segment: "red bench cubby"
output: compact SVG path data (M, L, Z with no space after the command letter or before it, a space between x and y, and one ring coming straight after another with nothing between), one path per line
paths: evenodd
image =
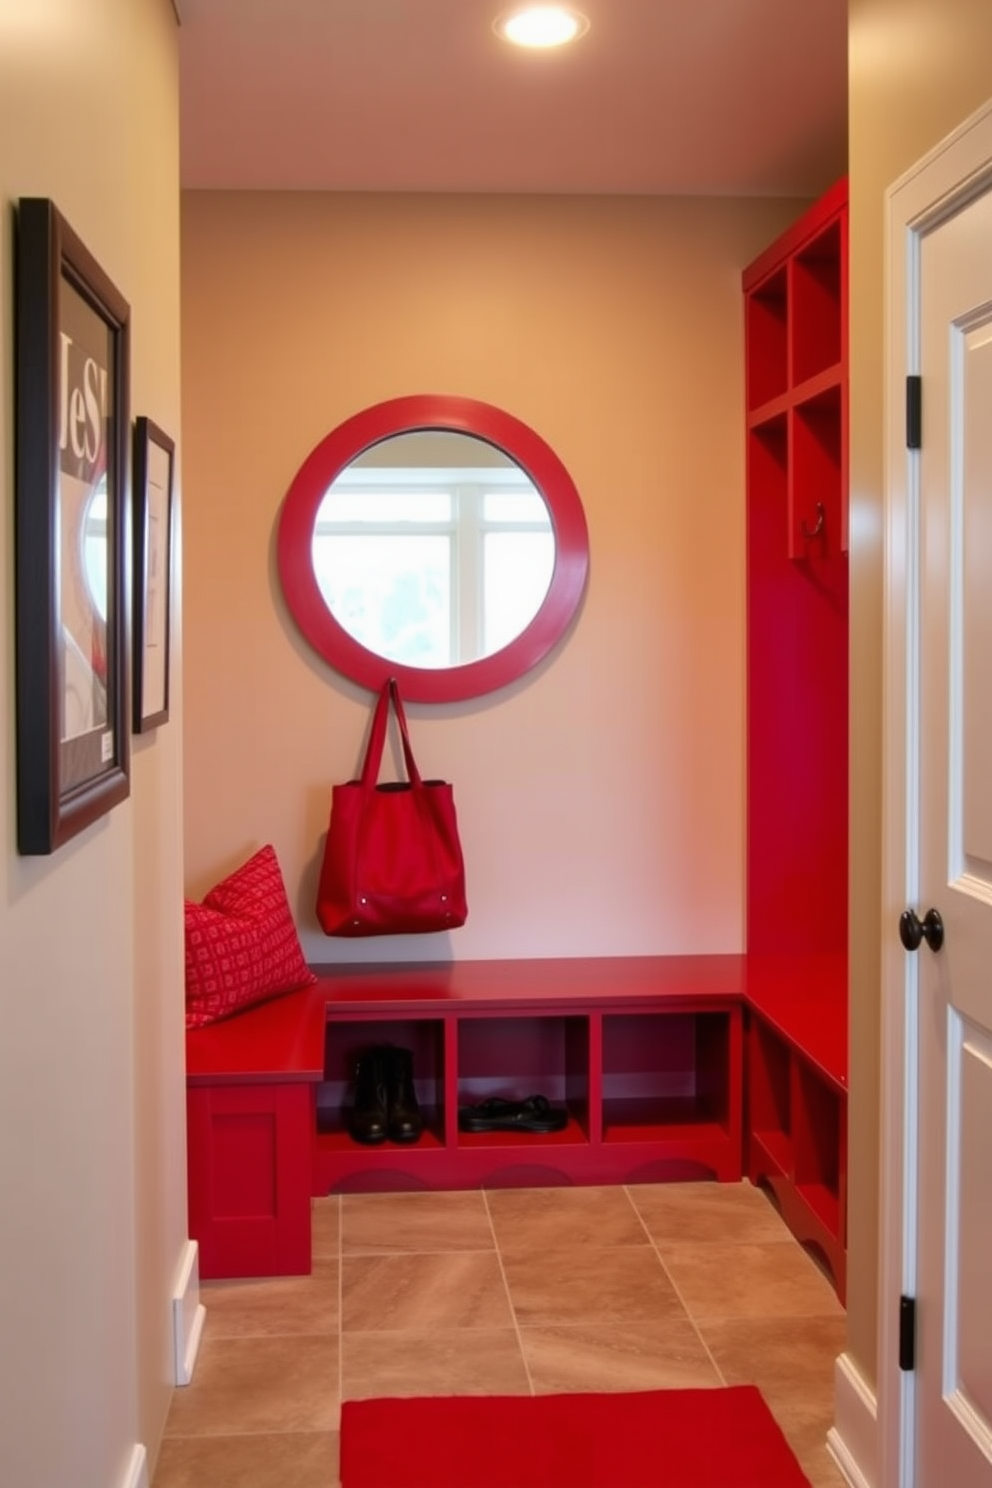
M750 1180L771 1190L787 1224L799 1240L817 1252L830 1270L841 1301L846 1292L847 1138L847 969L844 955L828 955L790 958L746 957L746 1144L744 1167Z
M763 1078L754 1043L745 1061L745 1016L752 1041L763 1024L791 1050L772 1012L749 1007L749 964L740 955L463 962L439 967L403 966L321 969L317 984L187 1035L190 1233L199 1244L203 1278L307 1273L310 1268L310 1200L325 1193L405 1189L655 1182L691 1178L739 1181L746 1168L775 1191L789 1220L781 1179L790 1170L787 1156L773 1171L745 1125L744 1077ZM417 1091L427 1125L418 1143L368 1147L352 1141L346 1124L355 1060L363 1049L382 1042L412 1049ZM540 1092L569 1110L566 1129L549 1135L459 1132L458 1107L496 1094L516 1099ZM780 1070L765 1077L777 1092L780 1131L791 1133L798 1100L782 1103ZM837 1249L819 1245L833 1266Z
M317 984L188 1035L190 1230L199 1243L203 1277L306 1272L310 1264L308 1224L310 1196L342 1191L656 1181L679 1177L741 1178L743 1155L741 958L720 956L460 962L447 965L321 969ZM419 1142L368 1147L352 1141L345 1122L355 1061L362 1049L382 1042L412 1049L416 1086L427 1124ZM519 1098L542 1092L570 1113L566 1129L548 1134L459 1132L457 1107L496 1095Z
M199 1243L199 1270L203 1278L309 1273L311 1264L310 1204L315 1084L323 1075L324 1000L311 988L262 1004L224 1021L187 1033L187 1176L190 1235Z

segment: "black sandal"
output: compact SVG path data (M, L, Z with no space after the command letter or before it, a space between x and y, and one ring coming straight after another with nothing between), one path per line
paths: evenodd
M521 1131L533 1133L549 1133L561 1130L567 1125L568 1114L566 1109L552 1107L545 1096L538 1094L521 1101L512 1101L496 1097L490 1098L476 1105L460 1108L458 1116L459 1129L464 1132Z

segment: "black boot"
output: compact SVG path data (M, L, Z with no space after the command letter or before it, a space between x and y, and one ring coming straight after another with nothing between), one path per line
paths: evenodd
M408 1143L417 1141L422 1132L424 1123L414 1088L411 1051L405 1049L388 1047L384 1051L387 1108L388 1114L388 1135L395 1142Z
M354 1101L349 1118L349 1130L353 1140L370 1146L385 1141L387 1133L386 1065L383 1048L373 1048L363 1054L356 1064Z

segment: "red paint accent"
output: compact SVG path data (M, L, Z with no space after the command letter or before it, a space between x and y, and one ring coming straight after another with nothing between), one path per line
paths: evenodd
M747 947L750 953L777 954L847 951L848 662L848 579L846 551L847 359L846 187L840 183L744 273L748 404L747 463L748 751ZM817 503L823 503L823 531L815 540L803 541L801 527L815 527Z
M443 966L318 967L319 982L187 1035L190 1229L200 1246L203 1277L291 1273L309 1269L309 1197L331 1191L420 1187L535 1186L711 1177L734 1181L742 1174L742 959L736 956L459 962ZM343 1110L358 1050L375 1041L410 1047L428 1129L414 1146L361 1147L347 1135ZM456 1108L489 1092L493 1083L505 1094L523 1096L548 1088L571 1113L567 1129L547 1136L459 1133Z
M773 957L748 956L745 963L746 977L744 992L748 1005L780 1040L797 1048L822 1081L843 1092L847 1089L848 1034L847 957L841 954L817 956Z
M829 1267L842 1302L846 1291L847 1156L847 961L844 955L817 957L747 958L745 993L748 1009L746 1080L748 1089L745 1167L751 1182L765 1184L773 1193L787 1224L799 1240L816 1249Z
M541 437L521 421L494 406L468 398L444 395L415 395L386 401L361 411L332 431L311 452L290 484L279 521L277 555L281 586L288 608L305 639L336 671L376 693L391 675L398 680L403 697L414 702L451 702L486 694L508 685L536 666L563 637L577 612L585 587L589 562L588 531L579 495L564 465ZM556 556L551 583L540 610L520 636L493 656L447 670L407 667L385 659L367 650L339 625L326 606L312 569L311 546L316 514L331 482L359 454L391 435L422 429L448 430L478 436L501 448L526 471L545 498L555 530Z
M202 1278L296 1274L309 1274L311 1268L310 1155L313 1127L313 1089L304 1084L247 1083L234 1085L220 1082L189 1087L187 1091L189 1233L199 1242L199 1271Z
M217 1023L186 1033L187 1084L192 1087L223 1084L314 1083L322 1078L326 988L321 983L289 993Z
M542 1488L650 1488L665 1485L698 1488L719 1484L742 1488L811 1488L761 1393L754 1385L724 1388L536 1396L461 1396L345 1401L341 1409L341 1488L382 1488L383 1484L402 1483L407 1488L505 1488L509 1485L538 1485Z
M747 496L747 978L745 994L748 1003L746 1165L749 1178L771 1188L790 1229L826 1259L843 1299L846 1273L848 829L848 314L847 185L842 180L745 271Z
M334 1191L607 1183L696 1178L741 1179L743 1136L743 1010L751 1001L778 1039L809 1032L801 1023L789 1029L789 988L805 984L813 1001L830 997L838 967L831 960L753 963L734 955L455 962L444 966L317 967L318 983L187 1035L190 1130L190 1226L200 1245L203 1276L292 1273L303 1269L300 1235L309 1233L310 1196ZM347 1133L343 1112L358 1050L382 1041L410 1048L428 1127L417 1145L361 1147ZM566 1129L546 1136L459 1133L456 1108L494 1090L521 1097L546 1088L570 1110ZM260 1202L259 1191L282 1194L278 1211ZM827 1067L837 1052L828 1043L818 1055ZM280 1224L297 1236L292 1244L280 1242Z

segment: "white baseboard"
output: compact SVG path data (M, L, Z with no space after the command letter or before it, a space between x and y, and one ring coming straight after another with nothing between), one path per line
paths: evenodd
M849 1355L844 1353L835 1361L835 1422L827 1437L828 1449L851 1488L876 1488L878 1477L877 1401L875 1395Z
M174 1381L177 1386L189 1385L192 1378L206 1314L205 1309L199 1300L198 1244L189 1239L185 1246L177 1284L173 1295Z
M136 1443L133 1448L125 1474L121 1482L121 1488L150 1488L148 1474L147 1453L143 1444Z

